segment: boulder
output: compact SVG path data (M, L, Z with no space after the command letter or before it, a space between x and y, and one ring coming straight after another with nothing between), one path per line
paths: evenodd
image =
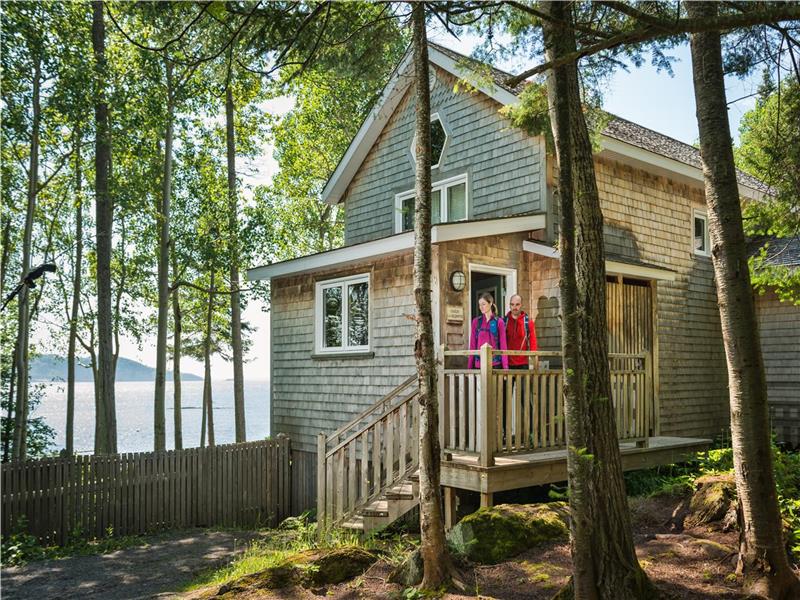
M732 473L704 476L695 480L695 491L689 502L688 511L685 517L684 524L688 528L715 523L722 523L723 529L728 530L736 527L737 498L735 481Z
M514 556L540 542L568 538L568 508L562 501L548 504L514 505L508 504L481 509L461 520L448 534L448 541L455 553L462 555L474 562L484 564L495 564Z

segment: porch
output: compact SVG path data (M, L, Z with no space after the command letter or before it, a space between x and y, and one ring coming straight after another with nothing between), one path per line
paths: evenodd
M442 449L441 483L444 488L446 526L454 524L458 489L479 492L482 506L491 506L494 493L566 480L566 435L560 352L497 351L486 345L478 351L441 349L438 360L440 438ZM416 473L418 469L419 407L416 378L412 377L332 435L318 434L318 521L321 527L340 526L369 530L387 525L417 504L418 490ZM676 462L708 447L711 440L659 436L658 405L653 383L653 362L649 352L610 355L612 397L624 470L632 470ZM492 357L499 354L527 356L530 368L522 370L492 369ZM480 355L480 370L463 368L468 355Z

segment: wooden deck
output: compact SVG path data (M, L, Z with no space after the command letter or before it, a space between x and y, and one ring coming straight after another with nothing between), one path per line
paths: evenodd
M484 496L497 492L558 482L567 480L566 448L522 454L495 456L494 466L481 466L478 453L454 452L449 459L442 461L441 480L443 486L480 492ZM644 469L663 464L670 464L684 460L694 453L708 449L712 441L708 439L657 436L648 438L646 447L637 446L636 442L620 443L623 470ZM482 498L482 504L491 502L491 498Z

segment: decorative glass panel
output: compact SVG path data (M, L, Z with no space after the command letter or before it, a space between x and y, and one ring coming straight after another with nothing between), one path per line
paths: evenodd
M706 223L705 219L696 216L694 219L694 247L695 251L704 253L707 252L706 243Z
M440 162L446 139L446 133L440 120L437 118L431 122L431 166L437 166Z
M342 288L337 286L323 289L323 337L324 347L329 348L342 346Z
M367 282L361 282L348 286L348 345L353 346L367 346L369 342L368 337L369 321L368 290L368 286Z
M431 195L431 224L436 224L441 222L441 190L434 190Z
M447 192L448 210L448 221L457 221L466 219L466 183L461 183L448 188Z
M402 230L404 231L413 230L414 224L415 198L413 197L406 198L402 200Z

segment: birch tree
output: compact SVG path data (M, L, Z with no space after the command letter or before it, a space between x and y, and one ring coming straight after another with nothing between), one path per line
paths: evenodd
M748 264L748 257L727 111L720 31L710 31L691 35L691 46L694 87L711 243L711 253L727 361L733 452L740 520L740 539L737 571L745 575L745 589L750 593L777 599L797 598L800 594L800 582L790 567L785 550L772 461L766 380ZM690 18L714 20L718 15L718 5L711 2L686 2L685 7Z

